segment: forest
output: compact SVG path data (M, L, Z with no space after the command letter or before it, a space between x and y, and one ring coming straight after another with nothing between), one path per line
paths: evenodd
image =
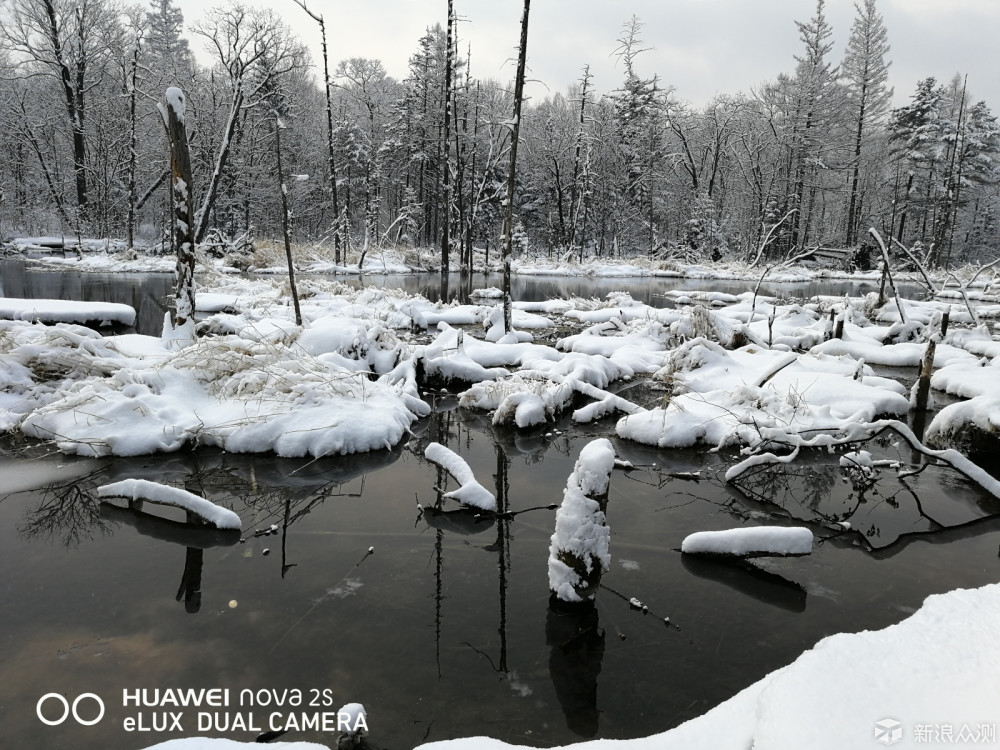
M605 95L597 93L587 66L565 92L527 100L515 129L512 83L474 76L475 51L462 40L453 1L413 44L407 77L396 81L378 59L358 58L313 60L282 16L237 2L213 7L188 26L173 0L154 0L145 7L104 0L0 0L0 237L51 233L121 239L129 249L170 250L169 155L160 105L169 86L185 91L193 174L194 236L205 250L231 254L282 234L282 194L287 196L294 242L343 258L380 247L447 252L454 267L473 267L473 251L499 254L512 134L520 130L514 192L514 253L563 260L638 258L683 262L784 260L815 248L861 248L852 257L863 269L868 227L896 240L930 268L982 262L995 258L1000 197L1000 128L988 105L972 97L966 76L915 81L905 106L892 108L890 36L875 0L858 0L842 60L833 59L834 33L818 0L809 19L795 21L800 45L786 72L745 92L717 96L702 108L683 102L663 75L643 73L643 52L653 43L636 16L623 22L616 42L621 82ZM325 29L323 16L309 0L295 0L283 14L300 13ZM193 55L194 46L207 50L204 64Z

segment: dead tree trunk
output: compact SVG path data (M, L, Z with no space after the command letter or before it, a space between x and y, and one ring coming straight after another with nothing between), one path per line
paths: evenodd
M327 154L331 196L332 200L332 210L334 217L333 231L334 249L334 259L336 264L341 264L341 238L342 224L339 205L337 183L337 177L332 109L331 82L328 63L328 51L324 17L320 14L316 14L305 5L304 0L294 0L314 21L318 22L320 28L324 71L324 88L326 103L325 112L327 128Z
M451 187L450 142L451 109L453 105L452 86L453 50L453 0L448 0L448 12L446 46L445 97L443 132L443 177L444 197L443 226L441 252L441 301L447 301L450 269L450 238L452 194Z
M302 319L299 300L297 292L291 244L291 236L290 232L291 214L288 203L287 188L283 171L280 133L284 125L276 114L275 119L275 136L276 162L281 200L283 236L287 263L289 284L293 303L296 325L302 326Z
M511 281L512 241L514 222L514 195L517 152L519 137L524 84L530 0L524 0L517 70L515 79L514 108L511 129L510 163L507 184L502 257L503 322L506 334L512 330L512 316Z
M195 245L192 222L193 218L191 189L192 185L191 167L185 123L185 97L180 88L172 87L167 89L164 104L159 106L166 126L170 152L174 225L173 242L176 255L174 329L193 323L195 307Z

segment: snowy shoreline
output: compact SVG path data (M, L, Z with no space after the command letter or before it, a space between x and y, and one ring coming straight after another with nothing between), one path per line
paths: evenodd
M748 266L744 263L733 262L708 265L642 259L623 260L591 258L581 263L575 260L554 262L543 258L533 258L528 260L516 259L511 264L512 275L527 277L570 277L617 279L669 278L674 279L758 282L764 274L768 283L797 283L828 280L879 283L880 271L851 271L801 265L785 267ZM32 245L29 239L50 240L55 238L22 238L13 242L5 257L11 260L23 260L33 266L90 273L174 273L176 262L172 255L127 255L123 252L107 252L102 241L91 241L81 254L59 258L50 247ZM389 250L369 254L363 266L356 264L337 264L317 258L299 258L295 268L298 273L337 277L437 274L440 270L432 254L422 255L419 266L409 262L400 253ZM261 277L286 275L287 266L238 268L216 259L211 265L211 271L229 274L247 273ZM894 273L897 282L912 283L921 281L917 272ZM500 274L501 264L493 262L486 272ZM453 267L450 275L457 278L461 273ZM943 276L935 280L943 285L947 278ZM483 273L478 265L476 274ZM27 257L31 251L36 257Z

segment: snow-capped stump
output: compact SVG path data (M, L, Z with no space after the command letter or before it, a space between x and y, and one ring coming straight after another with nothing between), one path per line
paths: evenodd
M561 601L575 603L593 599L603 573L610 568L610 529L605 522L610 478L615 462L615 454L610 440L602 438L590 442L583 448L567 483L562 503L556 513L555 532L552 536L548 561L549 587L553 596Z
M349 703L338 709L337 716L338 729L341 733L337 743L338 750L358 749L368 747L365 738L368 733L367 716L364 706L359 703Z
M180 508L193 514L220 529L241 529L241 520L235 512L217 505L206 499L182 489L146 480L136 479L128 479L100 486L97 490L98 497L122 497L132 502L140 500Z
M496 511L496 497L478 482L467 462L453 451L434 441L425 448L425 456L427 460L439 466L445 470L458 481L461 486L455 490L444 493L444 497L455 499L464 504L488 511Z
M742 557L771 556L798 556L811 554L814 535L809 529L800 527L759 526L708 532L696 532L686 537L682 543L681 552L688 554L700 554Z

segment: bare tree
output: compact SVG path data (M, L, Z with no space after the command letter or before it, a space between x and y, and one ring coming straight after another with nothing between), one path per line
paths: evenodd
M27 76L41 75L55 79L60 90L71 138L78 218L85 221L88 213L87 118L90 93L101 83L108 60L109 41L116 36L116 7L105 0L10 0L10 16L0 27L0 38L7 42L22 73Z
M332 106L332 83L329 70L326 30L323 14L316 14L308 8L303 0L294 0L309 16L319 24L321 33L324 76L325 111L327 130L327 154L330 190L334 220L333 232L334 248L335 253L334 260L338 265L341 261L341 236L343 225L339 207Z
M511 283L510 279L512 255L512 243L514 224L514 193L516 173L517 149L519 137L525 73L530 0L524 0L517 68L514 93L513 115L511 123L511 135L510 162L507 183L502 257L503 322L506 334L512 330L512 302L510 289Z
M294 38L288 28L273 12L235 4L210 10L205 20L193 30L205 38L217 64L228 78L231 91L229 111L215 158L215 163L195 218L194 241L201 242L209 226L209 219L242 117L249 110L265 105L278 80L306 64L306 52L301 42Z
M887 113L893 90L886 85L889 65L886 59L889 49L886 30L882 18L875 8L875 0L864 0L864 5L855 5L857 13L841 70L847 82L848 100L855 126L846 229L846 244L851 245L857 240L860 191L859 187L863 147L868 131Z

